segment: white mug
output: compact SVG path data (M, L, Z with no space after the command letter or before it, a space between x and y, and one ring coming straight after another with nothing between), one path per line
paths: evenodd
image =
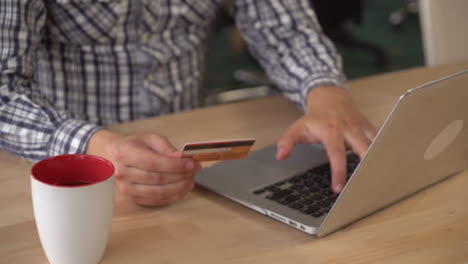
M104 254L110 230L113 211L114 193L114 166L108 161L99 157L81 154L70 154L57 156L45 159L35 164L31 171L31 185L34 214L37 228L42 246L50 263L55 264L94 264L99 262Z

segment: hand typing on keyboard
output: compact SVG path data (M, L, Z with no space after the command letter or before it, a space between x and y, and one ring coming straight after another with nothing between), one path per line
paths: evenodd
M289 127L286 132L282 135L278 142L277 160L281 160L287 158L295 144L304 143L316 143L321 142L325 146L330 163L332 176L331 181L332 188L335 193L340 193L346 182L346 147L350 147L361 159L377 134L377 130L359 111L353 102L351 96L345 89L333 86L319 86L311 89L307 97L307 106L306 113Z
M260 195L267 199L314 217L320 217L329 212L337 197L337 195L330 190L330 179L331 175L330 164L328 163L311 169L299 174L286 179L258 189L252 192L256 195ZM359 157L353 153L347 156L347 178L349 178L359 163Z

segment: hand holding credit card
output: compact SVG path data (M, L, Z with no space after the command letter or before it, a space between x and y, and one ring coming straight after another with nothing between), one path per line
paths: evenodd
M216 141L196 142L192 143L188 143L184 145L180 158L191 158L196 161L209 161L224 160L241 159L246 157L255 141L252 137L247 139L230 140Z

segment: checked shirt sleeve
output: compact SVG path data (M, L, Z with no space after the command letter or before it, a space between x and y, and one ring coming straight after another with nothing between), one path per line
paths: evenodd
M276 84L288 98L304 109L308 92L315 87L329 85L345 87L345 78L342 72L341 59L330 40L323 34L309 0L236 0L235 8L237 25L249 45L250 51L259 61L267 73L271 81Z
M88 140L97 127L79 120L70 119L66 114L56 111L37 89L34 80L34 71L36 63L36 50L40 44L40 40L46 19L46 9L42 0L2 0L0 4L0 149L33 161L37 161L49 156L68 153L83 153Z

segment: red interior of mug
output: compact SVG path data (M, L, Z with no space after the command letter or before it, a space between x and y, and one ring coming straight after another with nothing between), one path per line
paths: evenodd
M106 180L112 176L114 172L114 167L112 163L100 157L82 154L68 154L51 157L38 162L32 167L31 174L33 178L45 184L60 187L77 187L95 184Z

